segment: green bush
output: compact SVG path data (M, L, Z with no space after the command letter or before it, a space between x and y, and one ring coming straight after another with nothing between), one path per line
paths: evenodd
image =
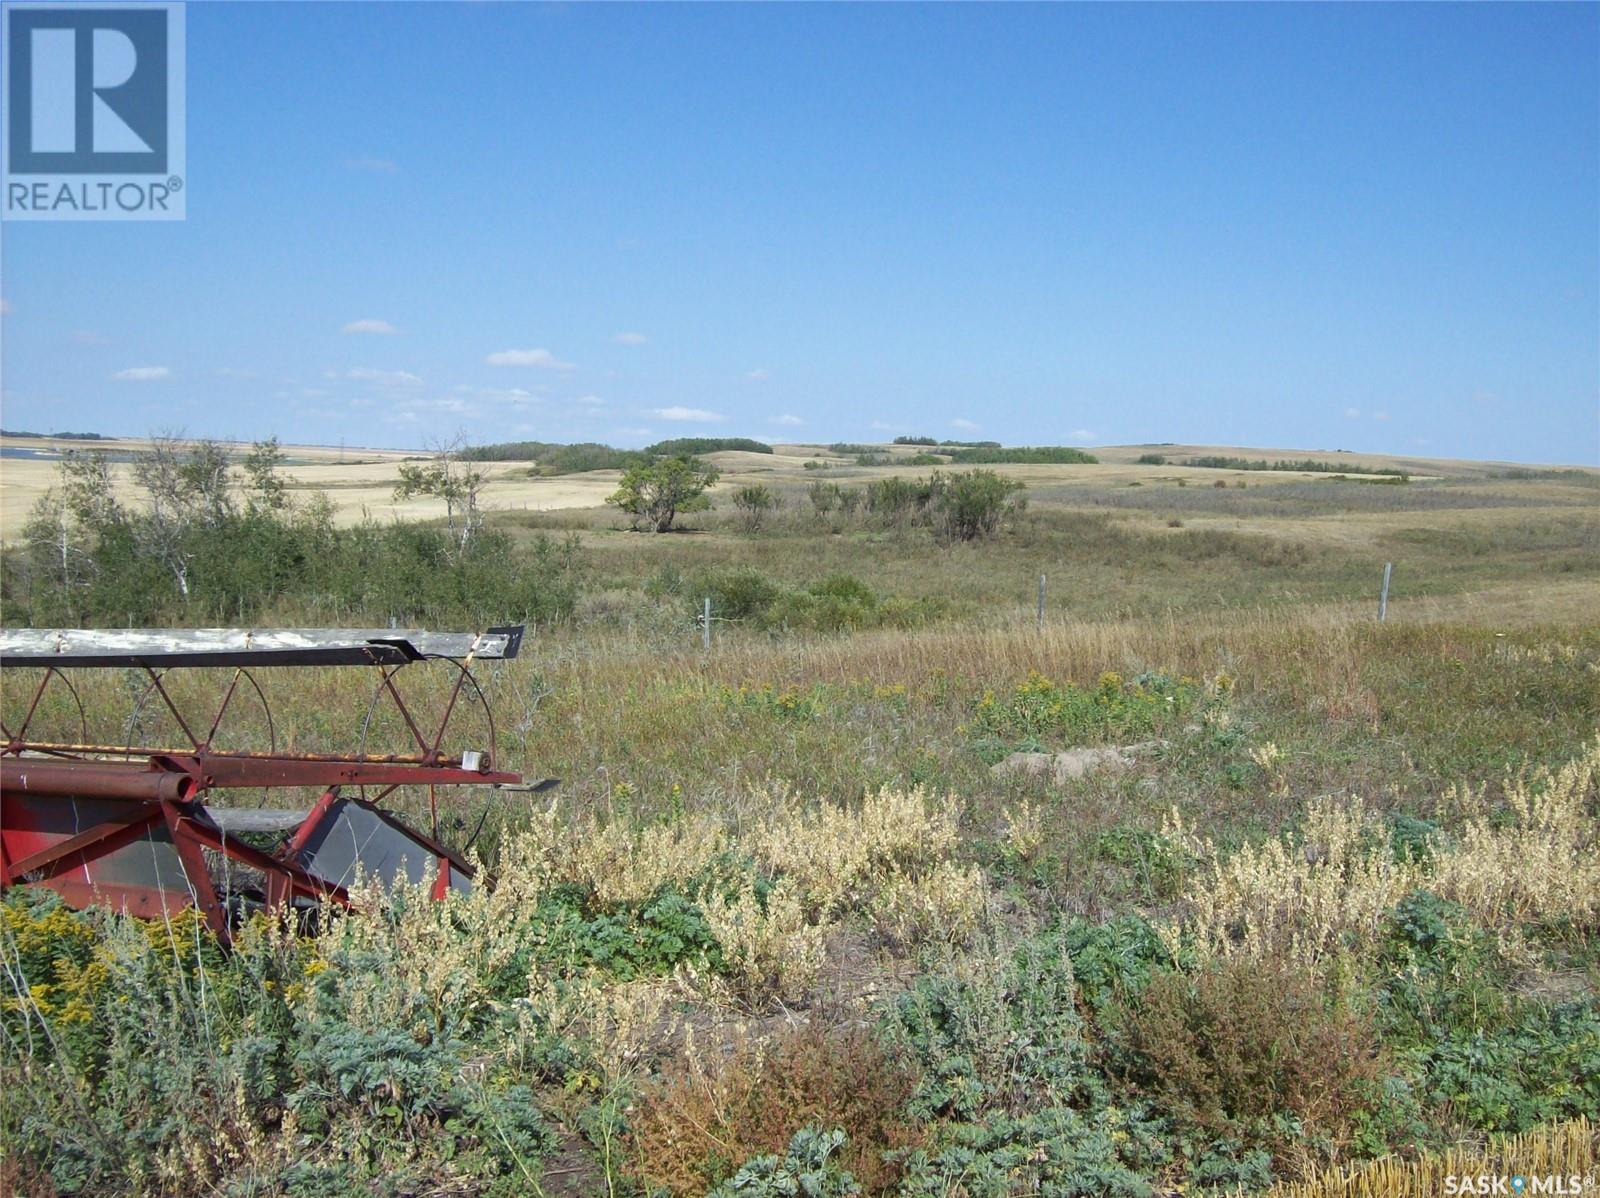
M703 596L710 596L713 616L722 620L762 622L784 591L780 584L752 567L709 572L697 576L689 596L691 609L698 612L698 600Z
M1069 955L1080 994L1092 1012L1100 1013L1110 1008L1122 996L1140 991L1155 970L1171 964L1170 954L1152 927L1137 915L1127 915L1099 923L1080 918L1068 921L1059 933L1063 948Z
M927 479L906 479L898 476L870 481L865 487L863 505L865 510L883 520L891 522L905 521L924 512L933 500L935 487Z
M886 1037L920 1066L923 1075L911 1102L911 1112L919 1117L973 1120L994 1111L1022 1114L1048 1102L1078 1104L1101 1095L1100 1081L1090 1065L1090 1048L1076 1004L1076 988L1070 959L1059 937L1048 935L1023 939L992 961L973 961L969 970L941 969L924 976L892 1006L885 1029Z
M1144 674L1127 683L1118 674L1106 673L1094 689L1054 682L1036 673L1003 695L987 690L975 704L969 728L976 734L1008 745L1024 741L1075 744L1150 735L1189 715L1204 700L1205 692L1197 682L1185 679L1175 680L1163 674Z
M520 997L530 975L541 971L560 977L583 976L597 970L623 981L669 973L681 962L715 970L721 968L721 952L695 900L669 888L641 904L601 904L593 893L572 885L561 885L543 894L536 909L527 913L519 951L502 968L490 987L508 999Z
M703 571L687 576L666 566L646 583L646 593L657 599L671 594L680 598L690 618L700 615L704 598L711 597L713 619L740 623L765 631L783 630L833 632L880 627L916 627L941 617L946 608L938 598L916 600L882 596L860 580L845 574L833 575L801 588L789 588L752 567Z
M1389 476L1402 479L1409 479L1407 472L1394 468L1346 466L1328 463L1312 459L1288 460L1256 460L1227 456L1210 455L1184 459L1181 466L1252 471L1276 471L1337 474L1357 473Z
M625 471L615 492L606 499L608 503L616 506L631 517L633 528L659 532L669 531L679 513L708 510L710 503L704 492L718 480L719 470L690 456L655 457L649 464L634 465Z
M380 1181L400 1193L421 1188L443 1160L457 1161L487 1192L508 1198L523 1189L557 1141L530 1090L471 1045L488 1031L495 1013L476 1004L462 1010L433 996L401 992L392 958L335 944L327 960L312 962L308 942L268 932L266 919L243 928L227 953L192 909L147 922L97 910L70 912L50 893L18 888L0 900L0 964L15 997L0 1005L0 1093L0 1148L5 1160L0 1189L21 1178L39 1192L66 1196L190 1192L371 1192ZM291 1115L302 1137L289 1152L260 1154ZM374 1023L372 1001L401 1017ZM659 913L645 920L660 932L675 922Z
M1024 509L1026 501L1017 494L1026 488L1020 481L1006 478L988 470L975 470L942 476L936 474L933 481L932 510L936 530L953 540L969 541L991 537L998 531L1002 522L1013 518Z
M841 505L842 491L839 483L825 482L819 480L811 483L807 489L807 495L815 512L820 515L826 515Z
M460 458L471 461L531 461L537 463L530 473L539 476L556 476L597 470L624 469L648 460L648 454L640 451L626 450L599 443L577 443L569 444L523 441L469 447L461 451Z
M1423 891L1404 898L1392 911L1378 970L1384 979L1378 990L1380 1026L1403 1066L1416 1080L1419 1093L1443 1112L1448 1122L1469 1130L1514 1133L1542 1124L1600 1111L1600 1011L1587 1001L1544 1002L1519 995L1493 936L1474 925L1463 908Z
M479 527L449 529L417 522L365 523L350 529L333 526L331 506L319 497L294 508L285 502L267 461L253 474L248 502L240 506L227 489L225 462L211 499L191 495L180 517L154 506L124 507L115 496L100 458L64 465L60 489L35 506L24 544L0 557L0 593L11 623L37 626L146 624L186 626L255 623L282 606L309 610L333 624L453 624L475 627L519 621L550 622L571 614L586 577L586 558L575 537L556 542L544 534L520 545L498 529ZM69 543L71 570L60 568L62 537ZM181 470L205 464L203 454Z
M752 439L739 437L703 438L684 437L660 441L646 448L643 452L648 455L663 457L685 457L723 451L739 451L766 454L775 452L770 445Z
M1093 464L1099 462L1095 456L1080 449L1060 446L1020 447L975 446L968 448L955 449L951 461L962 465L1009 464Z
M845 1133L836 1129L826 1131L809 1126L796 1132L782 1157L767 1155L751 1159L730 1178L708 1193L708 1198L849 1198L862 1192L852 1175L831 1159L846 1143Z
M759 483L742 486L733 492L732 499L733 505L738 510L742 522L748 531L757 531L765 518L766 514L778 506L778 500L769 487Z
M946 1198L954 1193L970 1198L1011 1198L1018 1194L1043 1194L1087 1198L1149 1198L1159 1192L1142 1174L1163 1160L1160 1125L1147 1123L1136 1114L1104 1109L1090 1114L1057 1104L1025 1116L998 1115L976 1122L947 1126L938 1145L909 1152L904 1159L905 1176L897 1193L903 1198Z
M936 1122L933 1143L905 1155L902 1194L929 1197L959 1192L978 1198L1000 1198L1017 1193L1147 1195L1154 1191L1142 1176L1168 1161L1161 1128L1139 1104L1116 1104L1096 1064L1089 1031L1077 1010L1077 989L1067 940L1058 933L1044 933L925 974L888 1011L882 1034L920 1069L921 1079L909 1105L910 1114Z

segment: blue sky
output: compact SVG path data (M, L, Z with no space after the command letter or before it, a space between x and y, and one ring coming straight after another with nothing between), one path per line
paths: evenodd
M699 6L190 3L188 10L188 221L181 223L7 223L0 232L5 427L138 434L166 427L219 436L410 447L461 429L474 439L602 440L631 445L673 434L858 441L911 432L1027 443L1205 442L1596 464L1600 459L1600 5Z

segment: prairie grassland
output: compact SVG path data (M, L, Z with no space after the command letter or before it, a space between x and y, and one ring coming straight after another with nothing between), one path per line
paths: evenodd
M3 906L0 1185L35 1193L466 1194L902 1194L916 1197L1233 1192L1407 1194L1453 1161L1489 1161L1509 1171L1593 1171L1600 1079L1600 538L1592 474L1503 480L1477 468L1437 482L1377 486L1312 479L1177 486L1171 470L1081 484L1069 466L1031 484L1028 515L991 543L943 546L921 532L835 524L810 510L806 484L889 472L790 465L782 510L753 533L724 509L694 517L683 535L627 534L602 510L496 514L513 532L575 532L590 562L576 613L532 635L518 661L481 670L496 708L495 750L513 769L563 779L553 797L447 795L448 836L461 841L488 811L475 851L499 883L443 904L369 894L357 913L310 930L258 922L225 957L189 922L150 926L11 896ZM280 748L352 748L374 685L362 670L264 676ZM108 672L81 680L91 735L159 741L176 732L152 712L130 727L139 680ZM1070 778L994 768L1013 753L1132 745L1129 765ZM246 702L223 729L229 744L265 748L266 720ZM444 697L446 672L408 666L398 681L421 706ZM75 736L77 707L53 689L37 718ZM488 724L469 708L451 728L456 744L486 745ZM708 654L692 615L706 592L722 603ZM1397 563L1388 622L1375 621L1382 561ZM214 693L224 679L172 676L180 697ZM281 622L316 622L315 595L283 608ZM0 678L8 725L28 679ZM1037 574L1050 577L1047 619L1033 621ZM368 742L375 752L404 730L380 718Z
M399 463L426 455L413 451L285 445L284 479L296 494L324 491L332 502L335 522L344 527L366 520L427 519L431 513L426 501L394 501ZM1127 487L1134 483L1166 490L1211 488L1218 481L1257 489L1328 481L1328 475L1140 465L1134 459L1149 447L1115 447L1097 451L1102 464L1091 466L1000 465L993 469L1023 481L1047 502L1065 493ZM6 436L0 444L0 541L17 538L35 501L55 482L55 459L67 451L103 451L111 457L118 496L126 501L135 494L129 460L149 449L149 441L135 438L82 441ZM723 473L720 489L724 494L745 483L760 482L796 491L816 479L847 482L929 469L904 465L920 446L872 446L872 451L890 459L890 466L863 467L818 445L776 445L771 455L733 451L708 455ZM550 478L533 476L525 462L480 463L488 478L484 503L504 513L564 512L601 507L621 475L616 471L599 471ZM1452 462L1391 456L1193 447L1164 447L1175 462L1196 454L1324 461L1348 467L1352 478L1369 469L1404 469L1421 479L1497 487L1500 475L1538 473L1506 464ZM808 462L828 469L806 469ZM1368 489L1352 483L1345 490Z

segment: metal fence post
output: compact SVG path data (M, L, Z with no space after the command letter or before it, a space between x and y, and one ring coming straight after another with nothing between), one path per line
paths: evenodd
M1385 622L1392 569L1392 562L1386 562L1384 567L1378 617L1381 622Z
M1038 582L1037 609L1036 619L1037 627L1042 630L1044 620L1046 596L1046 575L1041 573Z
M708 595L704 600L702 624L702 644L704 652L709 652L711 647L711 599Z

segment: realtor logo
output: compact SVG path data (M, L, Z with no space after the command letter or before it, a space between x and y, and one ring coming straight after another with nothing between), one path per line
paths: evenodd
M6 116L3 125L3 214L6 219L176 219L184 218L184 5L164 4L5 5L3 17Z

